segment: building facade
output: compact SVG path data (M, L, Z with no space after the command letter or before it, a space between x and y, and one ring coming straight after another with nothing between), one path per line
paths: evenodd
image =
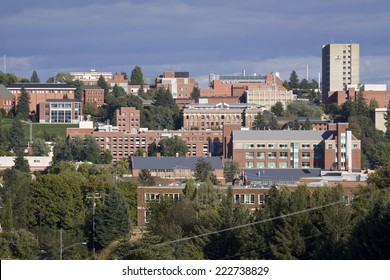
M201 129L199 130L212 129L221 130L225 124L236 123L240 123L244 127L251 127L254 119L257 114L265 109L263 106L252 104L228 104L223 102L218 104L198 104L194 103L186 105L182 111L183 121L182 127L187 130L194 129Z
M87 103L93 103L97 105L98 106L102 106L104 103L104 89L96 85L84 85L80 87L83 92L83 103L84 107Z
M356 139L348 128L348 123L339 123L335 124L329 124L328 130L322 131L308 130L304 131L300 130L282 130L260 131L246 130L248 131L232 130L231 145L226 148L233 151L227 151L225 156L231 154L233 159L241 163L241 168L257 169L268 168L318 168L326 170L345 170L349 171L361 169L361 148L360 140Z
M294 96L292 91L288 91L287 89L282 86L272 85L262 85L260 86L255 86L249 87L245 94L245 99L247 103L257 104L265 106L269 111L273 105L274 106L276 102L281 102L284 108L286 108L288 104L294 100Z
M8 87L8 89L15 97L15 106L17 105L18 99L21 93L22 87L26 90L30 97L30 113L36 113L38 109L38 104L47 102L47 100L60 99L70 99L70 100L74 99L75 92L76 88L72 86L66 84L56 83L36 84L32 83L20 83Z
M81 102L78 102L74 100L65 99L59 100L61 99L50 99L45 102L41 102L39 105L38 114L40 123L78 123L82 114Z
M122 107L116 111L116 119L117 125L120 131L130 131L134 128L137 132L140 128L140 111L138 110L134 107Z
M11 111L14 107L15 103L15 97L4 85L0 84L0 108L4 109L7 112Z
M342 91L346 85L356 85L360 83L360 49L359 44L351 43L346 44L327 44L322 46L322 95L324 103L328 103L328 98L334 91Z
M188 72L178 72L166 71L162 76L158 76L156 80L156 88L162 87L170 91L174 99L179 98L190 98L194 88L197 84L194 78L190 77Z
M112 79L112 72L98 72L94 69L92 69L88 72L70 72L70 76L71 74L74 78L74 80L79 80L83 82L85 86L86 85L97 85L97 83L101 75L106 81Z

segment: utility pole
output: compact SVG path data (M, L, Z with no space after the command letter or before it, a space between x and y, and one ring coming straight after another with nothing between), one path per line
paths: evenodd
M100 194L101 193L94 193L93 196L89 196L86 198L91 199L92 199L93 204L92 207L92 244L93 256L95 256L95 222L95 218L96 204L95 199L100 198L98 199L102 198Z
M60 234L60 260L62 260L63 246L62 236L63 230L61 229L59 230Z

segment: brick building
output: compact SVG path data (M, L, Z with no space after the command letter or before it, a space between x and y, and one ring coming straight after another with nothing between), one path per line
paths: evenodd
M225 158L231 157L240 162L242 168L319 168L329 170L347 170L349 171L361 169L361 153L360 140L356 139L348 128L348 123L338 123L336 124L329 124L328 130L317 131L313 130L304 131L300 130L277 130L257 131L249 130L245 131L239 130L232 130L230 135L224 137L225 141L229 141L229 143L225 143ZM227 128L224 132L229 133Z
M134 129L138 131L140 128L140 111L138 110L134 107L122 107L116 111L116 119L117 125L121 131L130 131Z
M8 112L14 108L15 102L15 97L4 85L0 84L0 108L4 109L7 113Z
M254 119L256 115L264 110L264 107L260 105L250 104L228 104L223 102L218 104L198 104L194 103L186 105L182 111L183 121L182 125L184 129L194 129L194 128L202 130L207 129L223 129L224 124L239 123L244 127L251 127Z
M72 86L66 84L56 83L36 84L32 83L22 83L16 84L8 87L8 89L15 97L15 106L17 105L18 99L21 92L22 86L26 90L30 97L30 113L36 113L38 109L38 104L48 102L46 101L50 99L74 99L74 96L76 88Z
M81 89L83 92L83 103L84 107L87 103L93 103L97 105L98 106L102 106L104 103L104 89L96 85L83 85L82 84Z
M163 75L156 77L156 88L162 87L170 91L174 99L179 98L190 98L192 92L194 88L197 84L194 78L190 77L188 72L178 72L166 71Z
M113 79L110 79L106 80L108 84L109 84L111 88L115 86L116 85L123 88L127 94L129 92L128 89L129 80L128 82L127 78L126 80L123 74L114 74L114 75Z

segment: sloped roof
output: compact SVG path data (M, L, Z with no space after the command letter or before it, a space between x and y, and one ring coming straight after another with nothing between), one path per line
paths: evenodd
M19 89L23 87L26 89L49 89L53 88L58 89L75 89L76 87L63 83L18 83L8 86L8 89Z
M0 98L15 98L15 96L10 92L9 91L3 84L0 84Z
M161 158L153 157L132 157L132 164L133 169L195 169L196 163L197 165L198 160L203 159L200 157L159 157ZM210 163L213 169L223 169L221 157L210 157L208 158L204 158L205 161Z
M234 130L233 133L233 140L241 140L266 141L270 140L287 141L301 141L320 140L318 141L329 139L336 131L324 130Z

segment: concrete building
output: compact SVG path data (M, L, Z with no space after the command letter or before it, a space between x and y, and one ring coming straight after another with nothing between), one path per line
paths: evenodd
M334 91L342 91L346 85L356 85L360 83L360 49L359 44L351 43L345 44L327 44L322 46L322 98L324 103L329 103L328 98Z
M8 89L15 97L15 106L17 105L18 99L20 95L22 87L26 90L30 97L30 113L36 113L38 109L38 104L48 102L46 101L50 99L74 99L75 92L76 88L72 86L66 84L56 83L36 84L32 83L19 83L8 87Z
M117 85L125 90L126 93L128 93L128 87L129 81L126 79L125 79L123 74L114 74L114 77L115 78L106 80L107 82L110 86L112 88L116 85Z
M228 104L223 102L218 104L200 104L192 103L185 106L182 112L183 120L183 128L187 130L194 129L198 129L202 130L209 129L223 129L224 124L239 123L244 127L251 127L254 119L257 114L265 109L263 106L254 104Z
M112 79L112 72L98 72L94 69L92 69L88 72L70 72L70 76L71 74L74 78L74 80L79 80L83 82L85 86L86 85L97 85L98 79L99 81L100 76L103 76L106 81Z
M353 136L351 130L348 129L348 123L339 123L335 124L329 124L328 130L317 131L311 130L283 130L257 131L249 130L245 131L241 130L232 130L231 133L230 145L225 146L227 150L224 155L226 159L231 155L233 160L239 161L242 168L254 169L265 168L318 168L326 170L345 170L349 171L361 169L361 151L360 140Z
M7 113L8 112L14 108L15 102L15 97L4 85L0 84L0 108L4 109Z
M39 104L38 113L40 123L78 123L82 114L81 102L78 102L74 100L66 99L49 99L45 102L42 102Z
M50 156L24 156L24 159L27 160L31 171L42 171L51 166L52 162L52 157ZM0 158L0 170L3 170L11 168L15 165L15 161L16 157L12 156L3 156L1 157Z
M190 77L188 72L177 72L167 71L162 75L157 77L156 82L156 88L162 87L170 91L174 99L179 98L190 98L192 92L194 88L197 84L194 78Z
M294 101L294 97L293 92L288 90L282 86L272 85L261 85L263 86L249 87L245 93L245 97L246 103L258 104L265 106L269 111L273 105L274 106L276 102L281 102L285 109L290 102Z
M102 106L104 103L104 89L96 85L84 85L80 87L83 92L83 103L84 107L87 103L93 103L97 105L95 106Z

